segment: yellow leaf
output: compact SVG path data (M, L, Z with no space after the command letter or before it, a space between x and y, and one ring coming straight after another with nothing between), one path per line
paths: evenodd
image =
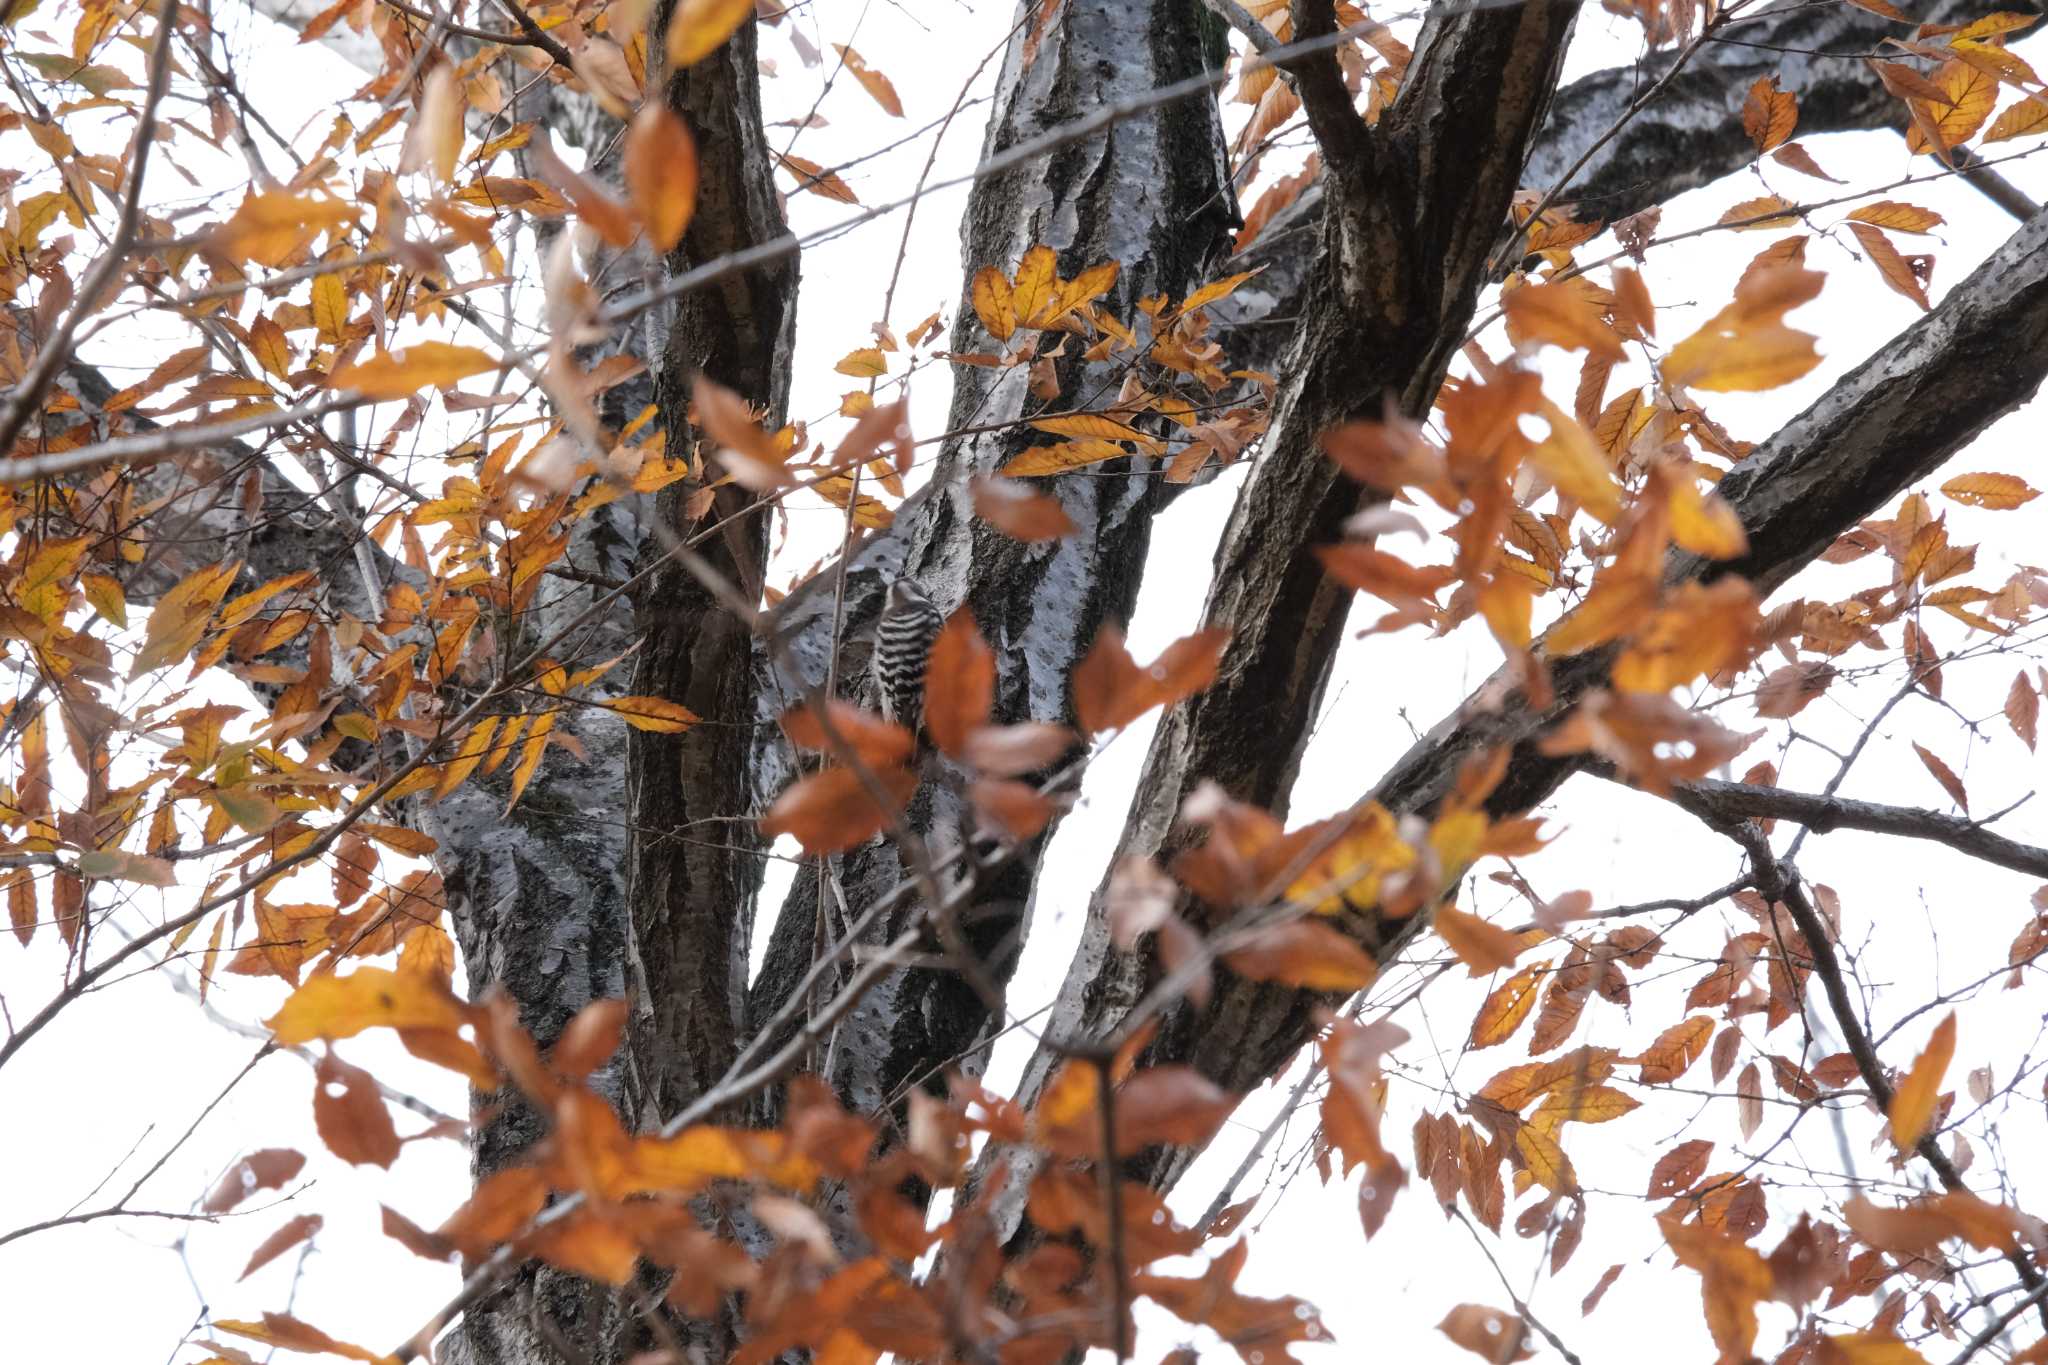
M1186 314L1227 297L1244 283L1258 274L1259 269L1231 275L1204 285L1188 295L1181 305L1180 313Z
M862 348L848 353L834 367L835 372L858 378L883 378L887 372L886 358L880 348Z
M1908 149L1915 154L1935 150L1922 127L1923 119L1937 134L1943 148L1954 147L1968 140L1982 125L1995 106L1998 89L1997 79L1965 61L1948 61L1935 75L1934 82L1947 97L1949 104L1943 105L1928 101L1914 101L1917 116L1907 130Z
M2001 112L1984 134L1981 142L1988 143L2048 132L2048 96L2030 95Z
M350 1037L374 1026L454 1032L468 1022L462 1005L445 987L427 978L404 975L388 969L363 967L346 976L324 973L311 977L290 996L276 1014L265 1022L278 1043L286 1046Z
M319 339L327 345L340 346L346 338L348 317L347 287L338 273L327 273L316 277L311 287L311 310Z
M1157 441L1125 423L1097 414L1081 413L1033 420L1030 424L1034 429L1055 435L1085 439L1134 441L1148 446L1159 445Z
M1022 325L1035 327L1042 326L1045 320L1038 315L1057 301L1059 281L1056 256L1050 247L1040 244L1027 249L1019 264L1013 283L1013 312Z
M249 349L267 373L279 378L285 378L290 371L291 348L280 325L269 316L260 315L250 325Z
M1930 210L1896 201L1886 200L1860 206L1848 214L1849 219L1893 230L1925 234L1945 221L1941 215Z
M423 341L397 351L380 351L365 361L343 367L332 377L331 388L352 389L375 399L401 399L424 387L445 388L466 377L494 369L499 362L478 348L437 341Z
M1733 508L1716 494L1702 491L1690 475L1673 480L1669 505L1673 541L1681 547L1709 559L1724 560L1737 558L1748 552L1746 534Z
M1772 230L1796 225L1799 220L1790 203L1778 195L1769 195L1743 201L1728 209L1716 222L1723 225L1738 225L1737 231Z
M271 191L250 195L227 221L209 234L208 250L234 262L253 260L272 267L280 263L323 231L335 234L356 220L361 211L355 204L341 200L304 196L283 191Z
M973 305L984 328L998 341L1007 341L1014 333L1016 326L1012 291L1008 279L995 267L983 266L974 276L971 289Z
M1956 1041L1956 1018L1952 1010L1935 1028L1925 1048L1894 1092L1889 1109L1891 1136L1901 1149L1910 1150L1917 1146L1926 1133L1936 1111L1942 1082L1954 1052Z
M629 199L656 251L667 252L680 241L693 215L699 187L699 164L695 143L681 120L657 100L648 100L629 126L623 160Z
M1541 1128L1532 1124L1525 1124L1515 1131L1515 1143L1530 1172L1538 1182L1556 1193L1571 1193L1577 1189L1577 1182L1569 1160L1555 1138Z
M616 698L605 704L635 729L661 733L681 733L697 723L700 718L686 707L659 697L636 695Z
M1129 455L1129 451L1112 441L1100 440L1084 440L1032 448L1015 457L997 472L1006 477L1031 477L1058 474L1090 464Z
M668 57L671 65L679 69L691 66L720 47L754 10L753 0L680 0L670 18L666 41Z
M1754 391L1778 387L1808 373L1820 360L1812 336L1784 325L1784 314L1817 296L1824 276L1796 265L1774 264L1746 273L1737 287L1735 300L1690 337L1674 346L1663 366L1664 378L1675 385L1718 391Z

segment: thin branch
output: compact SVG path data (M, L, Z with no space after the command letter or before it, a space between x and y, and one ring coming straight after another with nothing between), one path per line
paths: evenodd
M1798 823L1817 835L1842 828L1938 842L1986 862L2037 877L2048 877L2048 849L2025 844L1991 832L1983 822L1939 812L1733 782L1706 780L1674 786L1669 798L1677 805L1717 828L1745 820L1776 818ZM1613 777L1611 771L1600 770L1600 776Z
M87 314L98 307L103 297L126 267L140 221L144 179L157 126L158 111L168 85L175 22L178 15L177 0L165 0L155 45L151 56L148 91L136 129L132 167L115 235L90 271L54 335L40 349L35 363L17 386L4 414L0 414L0 455L9 452L31 413L35 411L57 370L69 357L76 329Z
M1849 995L1845 975L1828 927L1806 894L1804 883L1797 869L1777 858L1758 826L1744 820L1722 830L1748 853L1759 890L1771 901L1784 905L1801 935L1847 1047L1869 1091L1882 1110L1890 1112L1895 1091ZM1933 1169L1944 1188L1954 1192L1968 1192L1960 1171L1938 1144L1934 1132L1921 1136L1914 1150ZM2015 1248L2006 1257L2040 1309L2044 1328L2048 1325L2048 1285L2026 1252Z

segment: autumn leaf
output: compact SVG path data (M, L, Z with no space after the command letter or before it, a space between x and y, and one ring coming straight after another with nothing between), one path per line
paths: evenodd
M1549 964L1541 964L1522 969L1488 995L1474 1019L1469 1043L1475 1049L1497 1045L1511 1037L1530 1012L1537 1000L1543 974Z
M1791 93L1778 89L1776 75L1765 75L1754 81L1747 94L1742 111L1743 128L1760 153L1771 152L1789 140L1796 126L1798 115L1796 100Z
M2016 674L2002 709L2015 734L2023 741L2030 752L2035 749L2040 705L2040 697L2025 671L2021 670Z
M385 1102L372 1077L365 1071L341 1061L330 1050L317 1063L313 1105L315 1125L326 1145L335 1155L352 1164L370 1164L388 1168L402 1148Z
M1476 977L1509 967L1526 947L1522 937L1449 905L1437 908L1434 917L1434 926L1455 955L1466 964L1471 975Z
M986 723L991 713L996 677L995 658L983 639L970 610L964 606L955 611L935 638L925 671L925 727L935 745L954 757L964 757L968 736Z
M1920 207L1895 201L1886 200L1859 206L1847 215L1849 220L1891 230L1915 233L1928 233L1945 221L1941 214Z
M1255 981L1275 981L1302 989L1346 993L1367 988L1377 975L1377 963L1356 942L1319 920L1299 918L1249 932L1248 942L1223 954L1223 962L1239 975Z
M910 798L918 782L915 772L894 767L869 772L887 803L879 805L860 774L847 767L831 767L795 782L778 797L760 821L761 831L770 838L791 835L810 854L846 851L885 829Z
M669 64L679 69L694 65L724 44L738 26L754 13L753 0L680 0L670 15L666 41Z
M636 695L617 697L603 704L606 708L621 716L632 728L657 733L682 733L698 723L700 718L686 707L663 698Z
M1712 1141L1696 1139L1684 1142L1664 1153L1652 1167L1647 1192L1649 1198L1658 1199L1680 1194L1692 1188L1705 1171L1714 1146Z
M1817 296L1823 280L1822 274L1794 265L1779 265L1746 274L1737 287L1735 300L1702 328L1672 348L1663 365L1663 376L1673 384L1716 391L1755 391L1777 387L1803 376L1820 362L1812 336L1785 326L1783 314Z
M1866 223L1852 222L1848 225L1868 258L1889 288L1914 302L1925 311L1932 310L1924 286L1907 258L1900 253L1883 231Z
M1029 542L1057 539L1073 534L1077 528L1058 497L1031 492L1027 487L996 476L981 476L972 481L971 489L975 515L1013 539Z
M1922 1052L1894 1091L1888 1114L1891 1136L1900 1149L1911 1151L1925 1135L1936 1110L1942 1082L1954 1052L1956 1041L1956 1016L1951 1011L1935 1028Z
M1705 1051L1714 1031L1713 1019L1704 1015L1696 1015L1664 1030L1641 1055L1641 1081L1645 1084L1664 1084L1677 1080Z
M351 1036L373 1027L454 1032L468 1023L464 1008L445 986L431 979L372 967L361 967L348 975L323 973L309 978L266 1023L280 1045L302 1044L318 1039L335 1040Z
M1968 795L1960 779L1947 764L1919 743L1912 741L1912 748L1924 766L1962 810L1967 814L1969 809Z
M1972 473L1956 476L1943 483L1940 490L1945 496L1964 504L1989 510L2013 510L2041 495L2018 476L2000 473Z
M214 1319L211 1324L212 1329L288 1350L316 1354L336 1355L374 1365L388 1365L394 1358L335 1338L289 1315L265 1312L260 1322Z
M1437 1327L1454 1343L1496 1365L1531 1358L1535 1353L1525 1344L1530 1333L1527 1324L1515 1314L1475 1304L1460 1304L1451 1310Z
M865 91L890 117L903 118L902 105L892 84L886 76L870 67L857 51L847 45L834 43L833 48L840 56L846 70L852 73Z
M1156 705L1169 705L1207 687L1213 681L1229 631L1212 627L1174 642L1148 667L1139 667L1125 648L1121 631L1113 625L1104 625L1089 652L1074 669L1072 681L1075 708L1084 733L1093 734L1124 727Z
M237 1161L227 1170L202 1202L201 1207L207 1213L223 1213L234 1208L252 1194L265 1190L281 1188L304 1168L305 1157L295 1150L271 1148L253 1152Z
M852 188L835 172L807 159L783 152L773 152L778 164L797 181L797 188L840 203L857 206L860 202Z
M258 1269L292 1247L306 1240L320 1229L324 1221L320 1214L303 1214L289 1220L263 1241L252 1254L238 1278L244 1281Z
M625 142L624 171L630 202L646 231L650 244L659 252L668 252L680 241L694 213L699 187L699 163L695 143L684 123L659 100L647 100L629 126Z
M342 367L330 379L331 388L353 390L368 398L386 400L405 398L424 387L445 388L464 378L498 368L499 362L479 348L426 340L396 351L380 351L367 360Z
M826 706L823 718L814 705L808 703L791 709L778 722L791 743L801 749L824 753L838 753L842 746L873 767L893 766L909 758L916 744L909 730L848 702L833 700ZM829 720L832 728L828 734L825 721Z

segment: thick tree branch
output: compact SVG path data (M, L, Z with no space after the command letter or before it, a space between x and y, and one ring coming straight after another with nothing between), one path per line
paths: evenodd
M1559 88L1522 171L1523 186L1548 189L1581 160L1585 163L1561 195L1581 216L1609 223L1735 173L1758 159L1737 115L1746 88L1761 76L1774 75L1799 101L1799 135L1905 126L1904 106L1882 86L1867 61L1819 54L1865 52L1906 29L1850 4L1814 4L1793 2L1731 24L1726 37L1694 55L1654 102L1637 111L1594 155L1587 155L1647 87L1667 76L1676 58L1671 52L1649 54L1641 63L1594 72ZM1315 272L1312 245L1325 191L1320 179L1263 229L1233 268L1264 267L1261 275L1211 311L1219 320L1219 337L1233 363L1272 370L1295 333ZM1982 12L1971 0L1937 0L1920 15L1929 23L1965 22Z
M1117 285L1101 305L1126 318L1146 295L1183 296L1212 274L1234 217L1216 112L1208 99L1138 106L1171 87L1212 83L1226 50L1223 25L1198 6L1172 0L1071 0L1054 11L1025 62L1031 24L1021 22L1005 52L982 161L1003 168L976 181L962 243L967 275L986 265L1009 273L1032 245L1052 246L1063 278L1108 260L1121 263ZM1000 721L1070 721L1070 674L1103 622L1130 616L1156 507L1153 457L1137 456L1051 485L1078 532L1056 542L1025 543L1000 535L973 514L970 481L998 469L1031 439L1021 419L1117 392L1126 371L1121 361L1091 362L1069 351L1056 370L1064 397L1048 403L1029 394L1026 368L959 367L951 427L929 485L849 565L842 602L829 569L815 592L793 596L779 612L780 645L762 656L764 717L835 667L842 691L859 697L867 685L867 641L888 581L901 574L916 577L943 611L966 605L999 658L994 710ZM959 970L906 969L847 1016L833 1052L833 1081L856 1108L880 1110L942 1060L970 1053L991 1024L990 1011ZM782 910L749 1009L750 1032L784 1009L841 899L856 915L905 879L897 846L879 842L838 857L822 890L815 863L800 873ZM1046 831L961 909L962 930L984 982L1006 980L1021 935ZM913 835L939 849L963 843L974 824L956 775L935 769L906 814ZM1075 108L1135 110L1111 129L1107 123L1016 160ZM965 306L956 325L957 350L1003 350ZM755 769L763 787L773 791L788 771L776 752L756 750ZM884 941L919 911L908 904L875 932ZM777 658L792 657L805 678L788 678Z
M1674 559L1671 576L1701 579L1740 572L1768 593L1808 563L1842 531L1936 468L1998 418L2031 397L2048 371L2048 213L2041 213L1956 287L1937 308L1855 369L1726 476L1719 487L1747 528L1751 551L1733 564ZM1466 757L1507 744L1513 751L1507 774L1488 802L1494 814L1528 810L1548 796L1581 759L1538 754L1535 741L1585 694L1604 682L1612 654L1597 649L1554 665L1555 705L1538 713L1510 695L1504 703L1468 704L1425 735L1377 786L1372 795L1395 812L1427 813L1444 797ZM1189 773L1218 777L1235 796L1264 804L1282 803L1292 776L1292 754L1275 754L1273 711L1219 725L1216 705L1243 683L1227 661L1217 688L1176 710L1162 726L1122 850L1143 853L1161 847ZM1225 978L1206 1010L1181 1009L1163 1025L1149 1061L1192 1061L1225 1086L1246 1091L1272 1073L1311 1035L1316 996ZM1100 892L1053 1021L1056 1037L1088 1036L1114 1026L1139 996L1148 973L1144 962L1110 952ZM1273 670L1255 677L1283 726L1305 701L1287 683L1309 665L1275 648ZM1240 578L1288 572L1278 553L1227 567ZM1163 1184L1176 1179L1188 1156L1169 1155L1153 1172ZM1216 593L1231 592L1220 575Z

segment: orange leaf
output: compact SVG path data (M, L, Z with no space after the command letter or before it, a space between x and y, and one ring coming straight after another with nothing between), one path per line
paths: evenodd
M845 701L832 700L826 713L839 744L843 744L871 767L893 766L909 758L916 745L910 731ZM780 718L779 724L794 745L811 751L831 753L837 750L832 736L828 735L817 713L808 703L792 709Z
M1742 113L1744 130L1761 153L1770 152L1789 140L1797 123L1798 114L1796 100L1790 92L1778 90L1775 75L1766 75L1758 78L1748 91Z
M1295 919L1258 930L1247 944L1223 955L1224 964L1239 975L1255 981L1275 981L1306 990L1349 992L1367 988L1377 975L1377 963L1355 941L1319 920Z
M989 721L997 672L994 657L983 638L969 609L964 606L956 610L934 641L926 668L925 697L925 729L937 746L954 758L964 757L969 736Z
M402 1147L382 1095L368 1072L343 1062L330 1052L319 1059L313 1105L315 1123L323 1141L335 1155L352 1164L371 1164L388 1168Z
M380 351L364 361L342 367L330 379L330 388L352 389L371 399L402 399L425 387L445 388L466 377L498 368L498 362L479 348L425 340L393 352Z
M897 118L903 117L903 109L893 85L884 74L870 67L857 51L847 45L835 43L833 47L839 54L847 70L851 72L863 88L886 113Z
M681 0L672 12L666 37L667 52L671 65L679 69L693 65L723 45L731 35L754 11L754 0Z
M1060 501L1049 495L1033 493L1026 487L995 476L983 476L972 481L972 497L976 515L1012 539L1034 542L1060 538L1071 534L1077 529Z
M699 187L699 164L695 143L683 122L658 100L648 99L629 127L625 144L624 169L630 201L656 251L666 253L680 241L694 213Z
M1714 1022L1708 1015L1695 1015L1664 1030L1641 1055L1641 1081L1645 1084L1668 1083L1677 1079L1705 1052L1714 1030Z
M1901 1149L1910 1150L1917 1146L1927 1131L1937 1107L1941 1085L1954 1052L1956 1041L1956 1017L1952 1010L1934 1029L1925 1048L1895 1090L1888 1110L1892 1137Z
M375 1026L454 1032L468 1022L464 1008L446 986L429 978L402 974L383 968L363 967L346 976L324 973L312 977L292 994L266 1024L279 1044L288 1045L349 1037Z
M2033 489L2020 477L2002 473L1972 473L1955 477L1942 484L1940 491L1949 498L1964 504L1989 510L2012 510L2039 496L2039 491Z
M1920 744L1913 742L1912 747L1926 768L1963 811L1967 815L1969 808L1968 796L1961 781L1948 765Z
M606 708L621 716L632 728L659 733L682 733L699 722L699 717L682 705L659 697L635 695L615 698L605 704Z
M1453 1308L1438 1327L1454 1343L1496 1365L1530 1358L1534 1353L1525 1343L1528 1336L1528 1325L1515 1314L1475 1304L1462 1304Z
M918 780L916 773L898 767L871 773L890 805L878 805L859 775L850 768L833 767L797 781L777 798L759 824L763 833L772 838L789 833L810 853L842 852L857 845L885 829L914 793Z
M1434 925L1454 954L1467 965L1471 975L1476 977L1509 967L1526 947L1522 937L1448 904L1435 911Z
M1470 1036L1471 1046L1476 1049L1500 1044L1511 1037L1536 1003L1542 976L1549 964L1536 964L1518 972L1488 995L1474 1019Z

